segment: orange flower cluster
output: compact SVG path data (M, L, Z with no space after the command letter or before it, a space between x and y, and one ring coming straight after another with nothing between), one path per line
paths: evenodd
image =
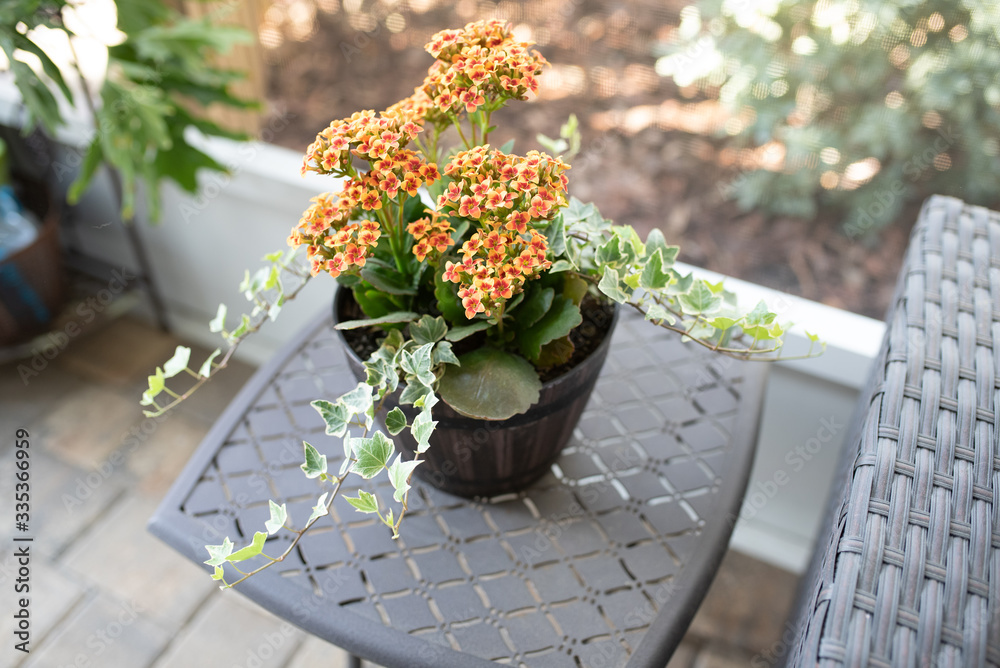
M520 291L525 281L535 276L552 266L546 256L548 248L546 237L533 229L526 235L502 228L495 222L491 222L465 242L461 250L464 260L460 263L448 261L445 266L444 279L461 285L458 294L465 309L466 319L472 319L478 312L488 316L505 301Z
M376 116L374 111L368 110L355 113L348 119L334 121L318 134L314 142L308 147L301 170L303 175L308 171L337 176L353 176L352 155L372 163L395 155L423 129L412 120L409 114L396 113Z
M362 268L381 234L378 220L351 220L363 212L379 212L385 202L396 200L401 191L411 197L417 196L419 189L440 179L437 166L422 159L419 154L404 147L420 130L405 110L391 110L377 117L372 111L359 112L344 120L335 121L318 135L305 156L302 170L337 176L351 176L338 196L327 194L314 198L287 240L292 247L306 245L313 276L324 271L335 277L352 267ZM367 172L357 172L351 163L354 156L367 160L371 166ZM427 241L434 249L441 244L438 237Z
M437 212L428 210L429 216L417 220L407 226L407 231L415 241L411 251L421 263L427 255L433 252L443 253L455 243L450 234L454 231L447 219L443 217Z
M445 169L445 174L455 179L438 199L438 210L481 222L492 220L504 221L506 229L526 233L529 222L551 219L559 209L567 205L566 190L568 179L564 173L570 166L558 159L537 151L530 151L523 157L507 154L486 145L457 153Z
M461 284L459 292L468 319L479 313L489 315L505 301L521 290L524 282L552 265L546 257L548 247L546 237L531 226L533 222L549 220L566 204L566 164L543 153L531 151L524 157L506 154L487 145L458 153L444 171L454 179L438 201L438 210L475 221L480 229L462 246L463 262L447 262L444 279Z
M313 204L304 212L299 224L292 232L288 240L289 245L295 246L306 245L312 276L326 271L335 278L352 266L360 268L364 266L370 250L377 246L381 231L378 222L371 220L350 221L358 208L358 197L363 190L357 183L349 182L344 190L337 196L329 193L317 196L311 200Z
M548 64L544 57L529 48L532 42L516 42L507 23L499 20L487 20L469 24L460 30L445 30L435 34L425 48L438 61L431 67L422 87L423 92L441 113L474 112L486 104L488 109L495 109L506 99L525 99L527 91L537 92L539 75L543 66Z

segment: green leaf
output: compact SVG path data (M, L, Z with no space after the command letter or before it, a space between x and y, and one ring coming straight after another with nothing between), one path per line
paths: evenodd
M487 329L490 325L489 321L483 320L473 321L472 324L454 327L449 330L445 337L447 341L456 342L466 338L475 333Z
M541 383L533 366L522 357L490 347L485 347L460 356L461 366L447 366L439 384L439 393L442 399L458 412L469 417L493 420L502 420L525 411L538 400Z
M431 420L431 412L428 408L418 414L411 426L411 434L418 445L417 450L418 453L424 453L429 447L429 440L438 422ZM428 397L433 397L433 394L429 394Z
M165 388L165 376L163 371L161 368L157 367L155 374L148 377L148 390L143 394L144 398L155 399Z
M554 274L571 270L576 269L576 265L565 259L559 259L551 266L548 273Z
M376 318L352 320L341 322L335 325L335 329L340 330L350 330L370 326L411 322L420 316L419 314L409 311L396 311L380 317Z
M445 263L441 262L442 267L435 274L435 287L434 294L437 301L437 307L446 320L452 323L468 323L461 301L458 297L455 284L443 279L443 268ZM456 330L454 328L449 331L448 337Z
M400 433L407 425L407 420L405 415L398 407L394 407L386 416L385 421L385 425L390 434L394 436Z
M575 304L579 306L587 293L589 285L582 277L575 276L568 276L564 279L563 292L563 296L569 299Z
M538 368L545 369L562 364L569 361L573 354L575 347L569 336L564 336L544 344L535 363Z
M342 403L350 413L361 414L367 414L373 405L372 388L367 383L363 382L357 385L354 389L344 394L338 399L338 403Z
M435 377L432 371L432 351L434 346L433 342L422 345L411 353L404 350L401 355L400 365L406 374L414 376L425 386L431 387L435 381Z
M269 500L270 519L264 523L268 533L273 535L283 527L287 519L287 508L285 504L277 505L273 500Z
M654 303L649 306L644 317L648 321L664 321L673 326L677 319L667 309L660 305Z
M205 545L206 549L211 557L202 563L212 566L221 566L233 552L234 545L227 536L221 545Z
M410 338L418 344L434 343L443 338L448 331L448 327L443 317L435 317L428 315L423 315L419 321L413 322L409 325Z
M617 270L608 267L604 267L603 275L598 285L599 290L613 300L619 303L623 303L628 300L628 296L620 287L621 283Z
M327 515L328 511L326 505L328 493L324 493L319 497L316 505L312 509L312 511L307 521L307 525L320 517Z
M566 250L565 225L565 219L561 212L554 217L545 232L548 242L548 248L553 257L558 257L564 254Z
M320 455L317 449L307 442L303 441L305 462L299 467L304 471L307 478L313 479L327 473L327 459L325 455Z
M433 366L444 364L450 364L459 365L460 363L453 351L451 342L441 341L436 344L433 350L432 359Z
M214 571L211 577L214 580L223 580L224 576L224 568L220 565L214 566Z
M209 324L209 330L214 333L224 331L225 321L227 313L227 308L225 304L220 304L215 317Z
M686 314L691 315L706 314L718 309L721 303L721 297L713 292L703 280L699 280L694 282L691 288L687 293L679 295L678 299Z
M550 287L539 290L531 289L532 294L527 296L517 312L516 325L518 329L522 331L530 327L540 320L550 310L555 294L555 290Z
M210 355L201 366L198 373L203 377L208 377L212 371L214 360L221 354L221 350L217 348Z
M408 277L389 265L370 257L361 271L361 277L377 289L389 294L402 295L415 295L416 291Z
M664 261L662 249L657 249L652 255L648 257L639 277L639 286L647 290L659 290L664 288L670 283L671 277L669 273L664 270Z
M365 491L361 490L358 497L353 497L343 496L344 500L348 502L358 510L363 513L369 514L378 512L378 504L375 496Z
M251 544L231 554L227 557L227 561L234 562L244 561L259 555L263 550L268 534L260 531L254 534Z
M338 437L344 436L348 428L348 421L350 417L350 413L346 405L340 402L334 403L324 400L314 400L311 404L318 412L326 424L326 434Z
M391 483L395 491L394 496L395 501L402 502L405 494L410 488L408 480L413 471L421 462L420 460L402 461L401 455L397 455L396 459L388 469L388 475Z
M537 361L543 345L567 335L582 322L581 310L571 300L559 295L554 298L551 307L539 321L529 328L520 330L518 337L519 348L522 353L528 360Z
M708 322L711 326L721 330L726 330L735 325L740 320L722 316L717 316Z
M169 378L177 375L186 369L190 360L191 349L183 346L177 346L175 353L171 358L164 363L163 369L165 378Z
M367 479L374 477L386 466L393 450L393 443L382 432L376 431L371 438L365 438L357 439L355 449L357 460L352 467L352 471Z

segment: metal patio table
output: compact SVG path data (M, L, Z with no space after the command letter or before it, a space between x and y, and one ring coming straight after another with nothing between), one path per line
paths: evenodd
M451 496L418 481L399 538L340 499L286 559L235 588L270 611L356 655L386 666L441 668L504 665L543 667L663 666L681 640L724 555L742 501L754 453L767 364L735 362L642 321L637 313L622 313L603 372L569 447L543 479L519 494L472 500ZM332 398L355 386L329 316L316 321L255 375L215 424L150 521L150 530L194 562L206 560L205 544L219 544L226 535L242 546L268 519L268 499L287 503L291 522L304 522L320 490L300 472L303 439L325 450L332 470L338 470L341 445L323 434L324 424L309 402L318 397ZM391 502L389 482L351 477L343 492L354 496L359 487ZM280 555L290 539L279 534L270 538L265 552Z

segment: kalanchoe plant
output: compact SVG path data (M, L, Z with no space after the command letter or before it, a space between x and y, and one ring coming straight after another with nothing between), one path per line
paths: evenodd
M539 397L539 371L568 362L575 349L570 334L581 323L584 300L617 302L642 311L647 320L721 353L742 358L775 358L784 330L763 302L749 312L740 311L724 288L679 272L674 264L679 249L654 230L644 242L630 226L611 224L593 206L567 196L567 162L534 149L522 155L489 144L492 112L535 89L545 59L514 38L503 22L487 21L437 33L426 49L437 59L414 94L380 114L368 110L330 124L307 150L302 169L340 178L340 191L315 198L287 239L293 249L305 248L305 258L280 252L267 257L271 264L245 280L242 289L255 306L231 332L226 331L223 307L211 327L225 335L232 347L217 364L218 350L196 371L188 367L190 352L184 347L153 376L142 401L156 416L185 398L226 363L236 345L282 306L309 277L327 272L352 293L365 318L338 324L339 329L378 326L386 336L364 364L368 378L339 399L313 401L331 436L343 440L344 464L333 474L320 448L304 443L304 474L327 485L306 522L294 525L284 505L271 504L271 518L248 546L237 550L231 540L208 548L216 579L229 587L288 555L306 530L328 511L348 474L370 478L386 471L397 507L384 506L366 491L345 499L362 513L374 514L396 534L407 509L410 475L420 463L436 424L431 411L441 399L463 415L499 421L527 410ZM415 406L412 420L395 407L382 420L390 436L408 429L417 445L416 459L404 462L374 421L387 397L400 389L399 404ZM292 542L279 556L264 555L268 535L283 530L293 532ZM195 377L194 387L181 394L166 388L166 380L183 372ZM573 118L560 141L544 140L557 150L580 146ZM453 128L461 144L448 151L442 143ZM226 563L241 576L227 581ZM460 355L451 347L458 341L467 351ZM161 392L172 398L160 404Z

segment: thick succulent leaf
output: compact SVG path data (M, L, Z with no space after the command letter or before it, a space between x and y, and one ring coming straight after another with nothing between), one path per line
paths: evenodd
M539 321L532 326L521 331L518 338L521 352L528 360L537 361L542 347L546 343L565 336L582 322L581 310L571 300L559 295L554 298L551 307Z
M438 392L441 398L458 412L469 417L491 420L502 420L525 411L538 400L541 383L533 366L522 357L493 348L485 347L460 356L461 366L448 365L440 381Z

